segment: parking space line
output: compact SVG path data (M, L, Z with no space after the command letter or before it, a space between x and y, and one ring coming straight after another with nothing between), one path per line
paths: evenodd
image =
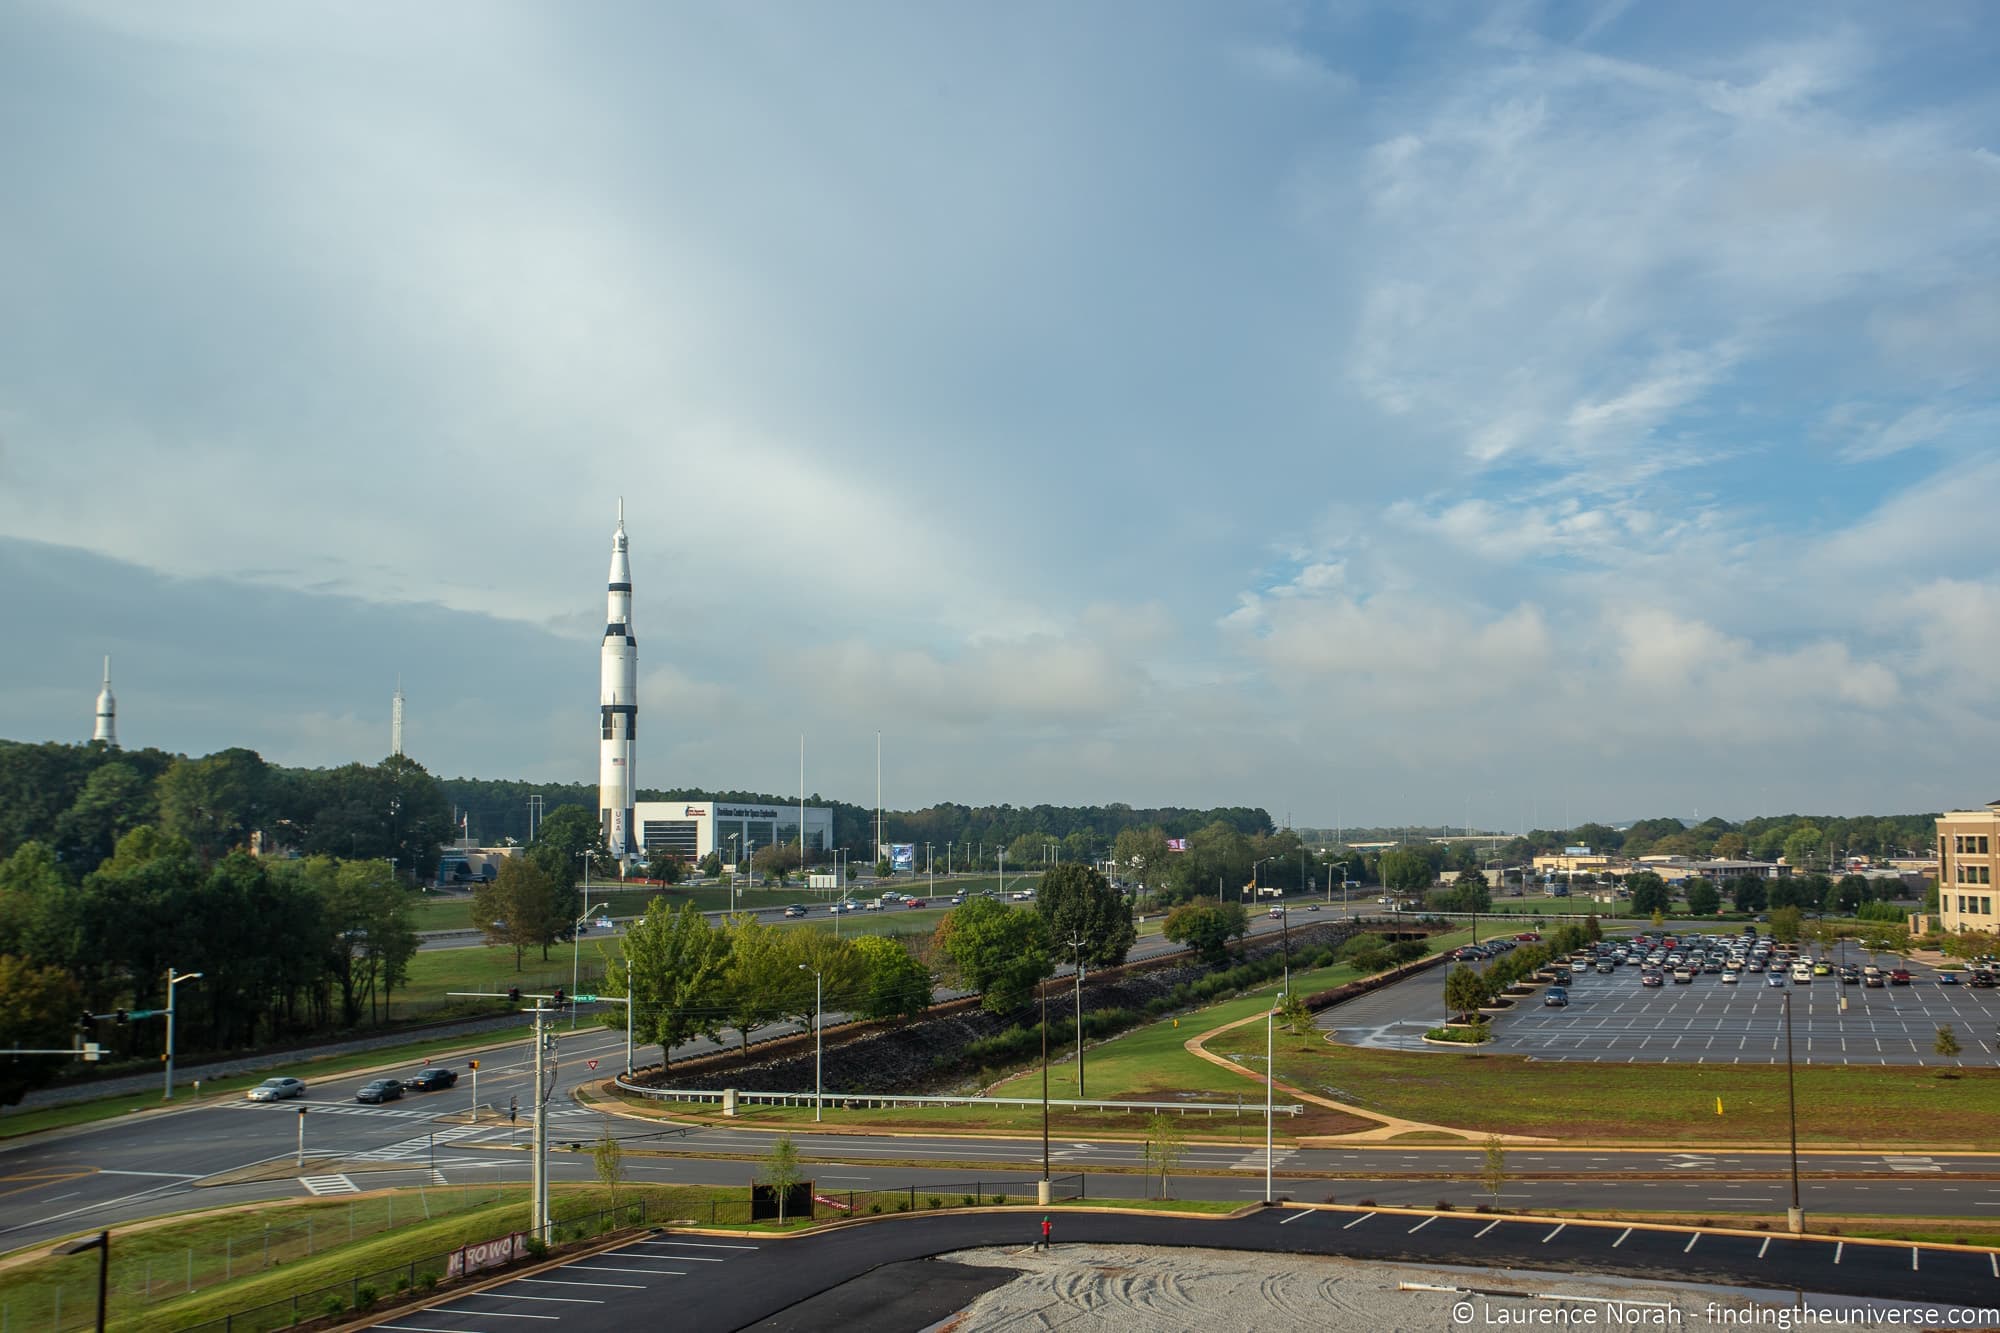
M686 1270L666 1270L653 1268L605 1267L571 1265L573 1271L657 1275L686 1276Z
M692 1256L681 1254L648 1254L638 1257L679 1262L683 1261L692 1262L726 1263L727 1259L720 1257Z
M1633 1228L1627 1227L1613 1243L1613 1248L1621 1246L1624 1242L1632 1233Z
M1378 1214L1371 1212L1354 1219L1354 1220L1344 1225L1342 1229L1350 1229L1372 1218Z
M1696 1232L1690 1239L1688 1243L1684 1248L1684 1254L1691 1252L1695 1245L1701 1237L1702 1233Z
M1408 1234L1413 1234L1418 1231L1429 1225L1436 1220L1436 1215L1424 1219L1414 1227L1410 1228Z
M478 1293L480 1298L523 1300L554 1303L576 1303L605 1304L604 1299L527 1295L529 1294L513 1294L496 1290L490 1290Z
M762 1247L752 1245L717 1243L695 1242L680 1240L671 1241L650 1241L636 1242L643 1244L671 1244L684 1248L704 1248L743 1251L756 1251ZM1233 1160L1235 1154L1227 1155Z
M436 1313L473 1316L481 1318L509 1318L551 1321L559 1320L561 1316L487 1311L474 1311L459 1309L440 1309L433 1311Z
M1841 1262L1841 1259L1844 1252L1844 1241L1837 1243L1833 1262L1837 1265Z
M1282 1219L1278 1225L1288 1225L1302 1218L1314 1215L1311 1210L1300 1210L1295 1212L1292 1216Z
M1557 1236L1565 1229L1567 1224L1560 1224L1547 1235L1543 1237L1541 1243L1546 1244Z
M556 1279L524 1277L515 1280L518 1282L551 1285L567 1285L594 1288L646 1289L645 1284L631 1284L604 1282L579 1282Z
M1482 1237L1500 1224L1500 1220L1496 1218L1475 1234L1474 1239Z
M2000 1252L1989 1253L1989 1260L1992 1267L1993 1274L1996 1279L2000 1279Z
M1770 1236L1766 1236L1760 1246L1757 1256L1760 1259L1764 1258L1772 1239Z
M1911 1264L1913 1272L1918 1270L1919 1251L1918 1247L1913 1246L1911 1252Z

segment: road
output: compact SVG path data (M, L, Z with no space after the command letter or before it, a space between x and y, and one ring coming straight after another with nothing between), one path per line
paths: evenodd
M313 1089L304 1103L227 1102L129 1117L0 1147L0 1246L9 1247L178 1209L396 1185L521 1182L528 1176L527 1123L462 1123L472 1099L471 1083L377 1107L345 1100L371 1074L357 1073ZM1521 1208L1654 1211L1779 1216L1789 1201L1789 1161L1784 1153L1510 1150L1500 1204ZM950 1135L800 1134L797 1141L825 1191L968 1186L1027 1193L1041 1173L1041 1141ZM1803 1202L1810 1212L2000 1216L2000 1156L1809 1152L1801 1156ZM552 1170L557 1181L593 1179L588 1154L563 1151L567 1142L588 1143L609 1127L627 1148L626 1172L639 1181L742 1185L751 1180L776 1131L707 1127L685 1130L596 1113L559 1095L552 1104ZM1306 1201L1477 1204L1481 1154L1464 1148L1394 1146L1278 1150L1272 1162L1278 1192ZM1242 1142L1190 1145L1182 1169L1174 1188L1185 1196L1246 1201L1263 1196L1261 1131L1253 1113L1241 1124ZM1113 1172L1141 1166L1140 1144L1067 1135L1049 1145L1052 1173L1085 1173L1093 1197L1137 1196L1146 1188L1141 1176ZM512 1097L530 1106L527 1044L482 1058L478 1101L503 1111ZM561 1087L582 1081L582 1062L595 1057L606 1070L622 1063L622 1038L596 1028L558 1034ZM291 1161L296 1151L303 1103L309 1168L268 1181L204 1186L197 1182L256 1163ZM1230 1129L1189 1119L1190 1133L1226 1137Z

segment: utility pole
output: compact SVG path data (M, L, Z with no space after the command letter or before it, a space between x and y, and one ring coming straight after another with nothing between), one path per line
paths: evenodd
M1077 1094L1080 1099L1084 1096L1084 1033L1081 1004L1081 987L1084 971L1081 953L1083 942L1080 937L1073 936L1070 942L1073 949L1075 965L1075 1010L1077 1053Z
M1038 1206L1046 1207L1051 1203L1050 1156L1049 1144L1050 1132L1048 1072L1047 988L1045 979L1038 983L1041 1012L1043 1133L1042 1138L1042 1175L1038 1185Z
M534 1234L547 1244L553 1232L549 1210L549 1188L547 1164L547 1107L546 1056L548 1039L543 1020L546 1012L541 999L537 998L534 1011L535 1081L533 1113L532 1218Z

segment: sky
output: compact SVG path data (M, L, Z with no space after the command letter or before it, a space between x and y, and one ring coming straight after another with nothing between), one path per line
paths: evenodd
M630 533L641 671L640 785L795 792L802 735L810 791L872 804L879 731L885 803L1258 805L1299 826L1440 823L1504 829L1657 816L1891 813L1984 803L2000 788L2000 135L2000 29L1986 4L1277 3L423 4L3 0L0 25L0 736L86 740L103 656L112 654L121 741L199 755L237 744L306 767L382 758L397 679L407 695L406 751L439 775L594 781L603 583L620 499Z

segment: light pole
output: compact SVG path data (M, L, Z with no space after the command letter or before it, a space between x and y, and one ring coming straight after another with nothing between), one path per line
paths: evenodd
M815 982L815 1008L814 1015L815 1051L815 1122L821 1122L823 1109L822 1050L823 1018L822 999L822 971L802 963L797 966L801 971L811 971Z
M1046 977L1038 985L1041 1014L1041 1051L1043 1120L1042 1144L1042 1175L1038 1185L1038 1205L1046 1208L1051 1203L1050 1154L1049 1146L1050 1126L1048 1071L1048 1030Z
M1795 1088L1792 1036L1792 1020L1791 992L1788 987L1783 993L1787 1059L1788 1116L1790 1129L1790 1160L1791 1204L1788 1210L1788 1229L1795 1234L1802 1233L1804 1217L1800 1199L1798 1169Z
M1005 847L998 849L997 855L999 886L999 892L1004 894L1005 890L1004 871Z
M168 997L166 1012L165 1077L164 1100L171 1101L173 1094L173 1078L176 1032L176 1013L175 992L178 984L200 978L204 973L196 972L177 975L170 966L166 974Z
M99 1333L103 1333L106 1326L106 1307L108 1288L108 1231L100 1231L96 1236L68 1241L54 1248L50 1253L54 1256L66 1256L94 1249L100 1252L97 1307L95 1326Z
M309 1107L301 1105L297 1110L298 1122L297 1120L298 1139L296 1167L302 1170L304 1163L304 1143L306 1118Z
M729 841L731 845L731 913L737 911L737 895L736 891L737 877L737 872L740 862L737 850L740 834L733 833L729 835Z
M610 903L602 904L597 909L588 905L588 894L586 893L586 909L573 925L572 935L573 951L573 971L570 995L575 996L578 992L580 957L580 935L592 911L602 909L608 910ZM577 1015L576 1009L572 1006L571 1015L571 1030L575 1031ZM589 866L586 859L586 874Z
M1274 1053L1274 1020L1279 1008L1284 1004L1285 992L1280 991L1277 996L1273 1007L1267 1014L1267 1071L1265 1204L1269 1207L1273 1202L1273 1174L1272 1163L1275 1072Z
M1074 935L1070 942L1073 950L1075 974L1075 1008L1077 1055L1077 1094L1080 1099L1084 1094L1084 1032L1081 1005L1081 985L1084 973L1084 966L1081 955L1083 940Z
M934 861L933 853L934 849L933 843L925 843L927 872L929 879L929 897L936 897Z

